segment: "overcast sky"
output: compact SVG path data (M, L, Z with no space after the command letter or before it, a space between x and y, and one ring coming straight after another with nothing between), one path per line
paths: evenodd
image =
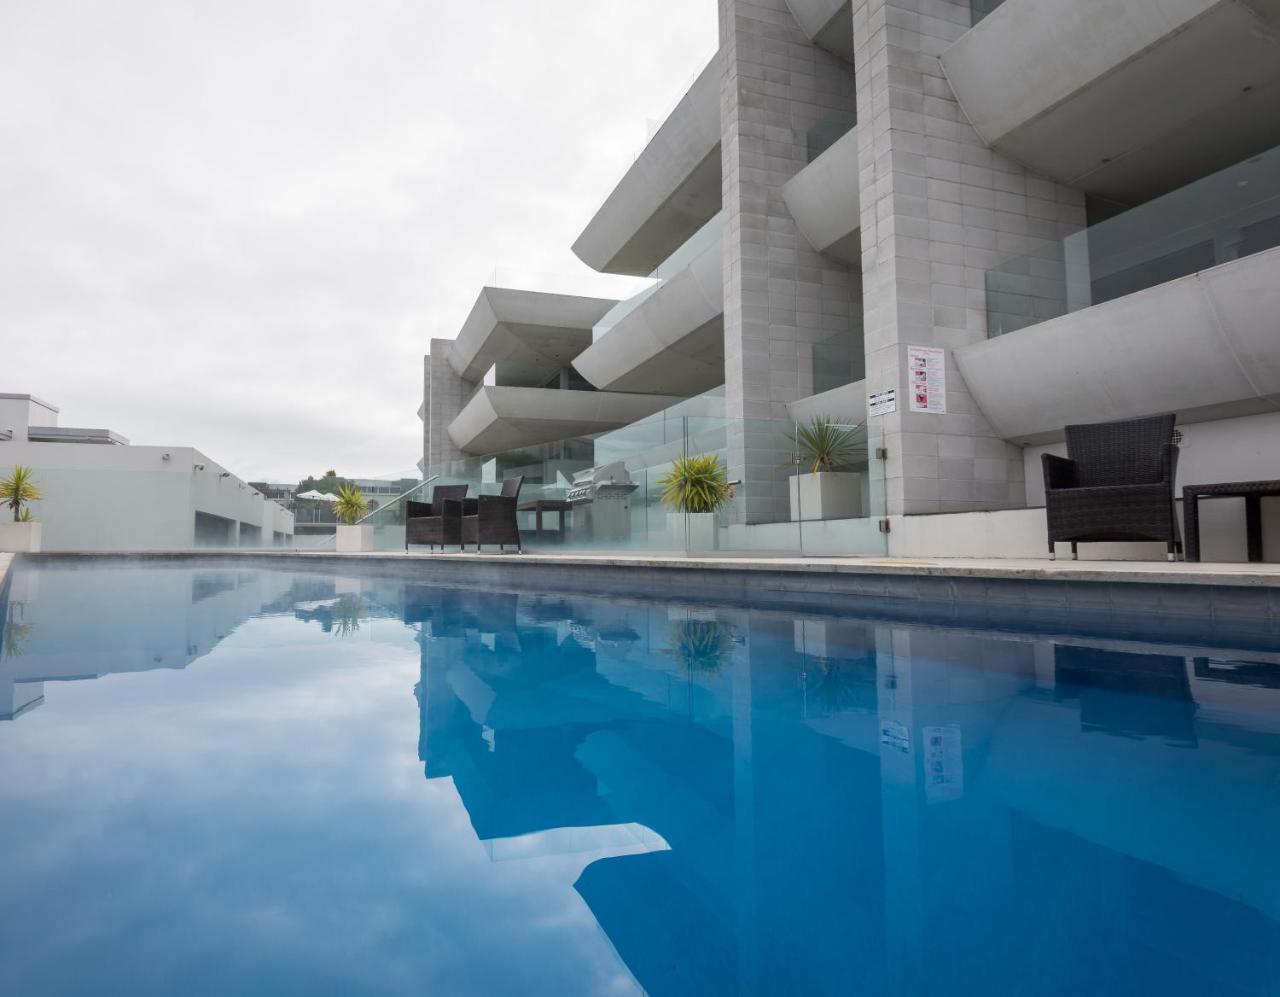
M112 428L140 444L194 445L245 478L295 479L333 467L353 477L408 472L421 455L421 358L430 337L452 338L493 269L511 267L578 278L586 292L602 289L567 248L643 146L649 119L663 117L715 50L717 5L711 0L403 0L0 0L0 391L29 392L60 406L62 425Z

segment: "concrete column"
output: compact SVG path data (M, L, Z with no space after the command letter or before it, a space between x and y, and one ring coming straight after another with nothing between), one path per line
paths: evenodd
M1040 249L1086 224L1083 195L1034 176L986 147L968 123L943 74L938 55L971 26L970 0L863 0L854 4L854 42L857 83L867 390L898 389L898 412L878 418L889 454L886 473L887 511L892 515L1008 508L1026 504L1021 450L1002 441L977 408L951 358L951 350L987 336L986 273L1012 256ZM946 415L909 412L907 350L912 345L946 349Z
M431 391L431 383L432 357L428 353L424 358L424 376L422 412L423 447L421 471L424 475L430 473L426 470L430 465Z
M782 186L807 164L807 134L816 124L853 101L855 81L849 64L808 42L783 0L720 0L720 24L724 66L721 95L724 230L726 406L729 418L753 421L729 435L730 477L742 479L740 513L748 523L787 519L786 462L791 450L781 423L787 418L786 404L813 393L812 346L852 326L850 269L815 252L800 233L782 198Z
M429 433L428 460L429 474L436 473L442 464L466 458L466 454L455 446L448 434L448 428L474 392L476 385L463 379L455 372L448 359L453 340L432 339L430 343L428 429Z

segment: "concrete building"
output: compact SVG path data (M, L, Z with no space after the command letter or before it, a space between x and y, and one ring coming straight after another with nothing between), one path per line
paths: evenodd
M181 549L203 546L274 546L293 542L294 515L192 447L136 446L111 430L59 427L58 408L27 394L0 394L0 476L19 465L31 467L42 497L31 509L42 526L42 549L91 551Z
M891 554L1044 554L1040 453L1061 450L1062 426L1173 411L1185 436L1178 484L1280 477L1280 0L1097 1L1073 5L1040 0L719 0L721 48L584 228L572 249L598 272L653 277L652 287L620 304L487 288L456 341L432 340L424 394L424 473L458 460L606 430L723 385L726 460L739 488L731 523L766 528L787 520L788 443L776 426L821 414L868 425L871 492L863 512L881 522ZM1243 559L1243 504L1227 500L1207 508L1205 556ZM1280 509L1267 507L1268 556L1280 556ZM1094 556L1152 556L1139 548L1095 547ZM769 530L744 530L745 545L768 546ZM563 388L595 389L589 400Z

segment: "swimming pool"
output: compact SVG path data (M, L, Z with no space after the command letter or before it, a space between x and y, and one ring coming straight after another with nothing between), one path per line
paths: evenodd
M0 925L0 992L11 994L581 994L1276 994L1280 985L1280 657L1265 635L1234 644L1162 633L1158 621L1136 619L1100 638L1073 628L983 627L796 609L784 612L688 601L499 591L417 581L203 564L99 567L45 563L20 566L9 581L0 669Z

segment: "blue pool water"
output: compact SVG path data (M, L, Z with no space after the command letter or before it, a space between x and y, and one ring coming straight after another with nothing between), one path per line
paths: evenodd
M909 621L596 597L518 594L374 579L219 567L20 568L6 593L0 672L0 994L1004 994L1247 995L1280 993L1280 651L1192 641L937 626Z

